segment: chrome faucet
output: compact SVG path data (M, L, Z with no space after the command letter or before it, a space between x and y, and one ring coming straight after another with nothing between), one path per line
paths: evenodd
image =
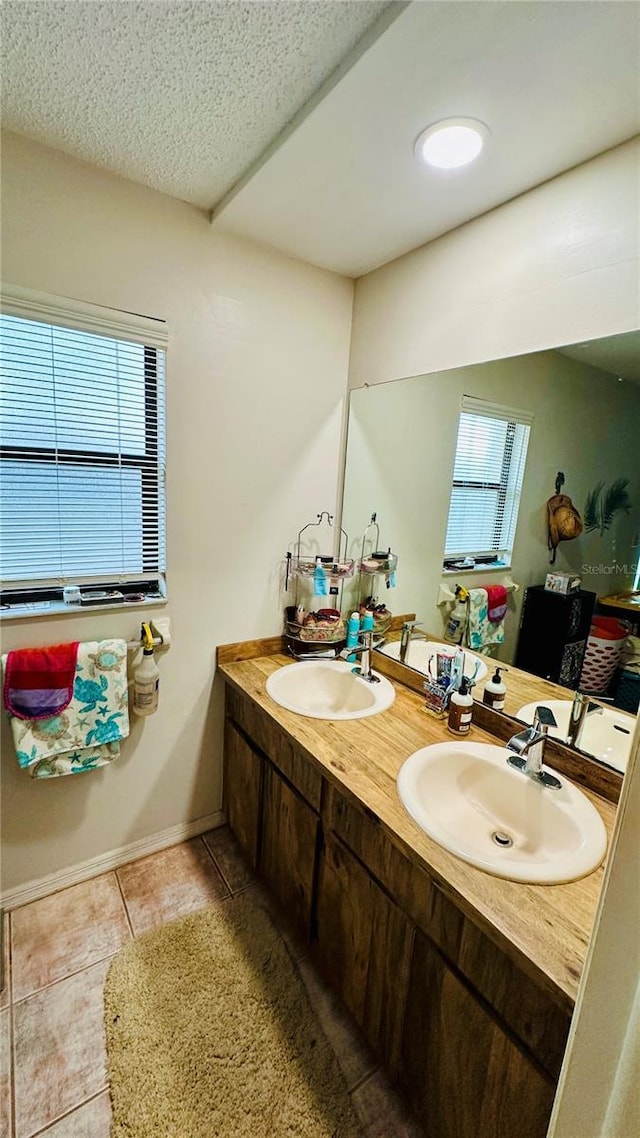
M538 706L535 711L533 724L510 739L505 746L515 754L508 756L507 762L546 787L561 788L561 783L556 777L542 770L545 746L549 728L557 726L557 722L551 710L544 706Z
M591 693L576 691L574 697L570 713L566 743L571 746L579 747L584 725L587 717L592 714L603 714L604 708L590 700ZM604 697L593 693L597 698L611 702L611 697Z
M379 683L379 677L373 674L371 665L373 645L373 638L374 634L373 630L362 630L358 633L359 639L359 643L356 647L343 649L339 657L346 659L355 656L361 656L361 661L360 666L352 669L355 674L359 675L365 680L370 683Z
M414 631L418 625L422 625L420 621L414 620L404 622L402 627L399 659L401 663L406 663L408 651L411 641L415 639L427 639L426 633Z

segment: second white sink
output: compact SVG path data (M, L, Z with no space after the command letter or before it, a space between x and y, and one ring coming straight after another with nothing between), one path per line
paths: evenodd
M307 717L330 720L342 720L362 718L377 714L389 708L395 699L395 691L392 684L382 676L378 676L378 682L370 683L353 672L353 665L345 661L317 661L300 662L285 666L270 675L266 683L266 691L274 701L286 709Z
M452 653L456 650L454 645L418 639L414 639L408 646L405 662L406 665L427 675L429 674L429 658L440 652ZM487 674L487 666L473 653L465 650L464 671L464 676L472 676L478 664L477 680L484 678ZM394 641L376 649L394 660L400 660L400 641Z
M583 751L621 772L625 773L635 728L635 719L630 715L616 709L602 708L602 710L590 712L585 718L578 747ZM536 707L543 703L552 711L557 723L557 727L548 729L550 734L565 741L569 728L569 719L572 705L569 700L539 700L519 708L516 716L528 723L532 723Z
M587 797L574 785L562 777L560 790L544 786L507 764L507 748L471 742L450 742L424 747L409 757L398 774L398 795L409 814L428 835L454 855L489 873L516 881L544 884L568 882L586 875L600 864L606 849L606 832L601 817Z

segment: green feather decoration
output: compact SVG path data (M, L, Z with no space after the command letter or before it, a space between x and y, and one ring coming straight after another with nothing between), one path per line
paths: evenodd
M628 513L632 505L627 490L629 479L620 478L616 480L605 490L605 482L600 482L587 496L584 512L584 521L586 533L598 529L601 536L610 527L616 513L622 511Z
M599 482L595 488L588 493L583 513L585 530L587 532L591 532L599 528L599 512L598 508L600 495L604 487L604 482Z

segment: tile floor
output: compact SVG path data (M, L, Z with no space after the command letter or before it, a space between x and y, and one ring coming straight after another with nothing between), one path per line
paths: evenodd
M251 890L256 902L268 908L294 957L320 1022L336 1054L368 1138L420 1138L420 1134L402 1108L351 1019L326 988L306 954L306 947L288 932L263 889L247 871L229 828L223 827L5 914L6 954L5 989L0 995L0 1138L109 1138L110 1112L102 1018L102 989L110 959L124 943L141 933L211 903L224 903L241 891Z

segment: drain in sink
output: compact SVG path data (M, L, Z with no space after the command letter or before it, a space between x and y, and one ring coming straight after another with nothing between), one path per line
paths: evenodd
M492 832L491 837L495 844L503 848L510 848L513 844L513 837L502 831L496 830Z

